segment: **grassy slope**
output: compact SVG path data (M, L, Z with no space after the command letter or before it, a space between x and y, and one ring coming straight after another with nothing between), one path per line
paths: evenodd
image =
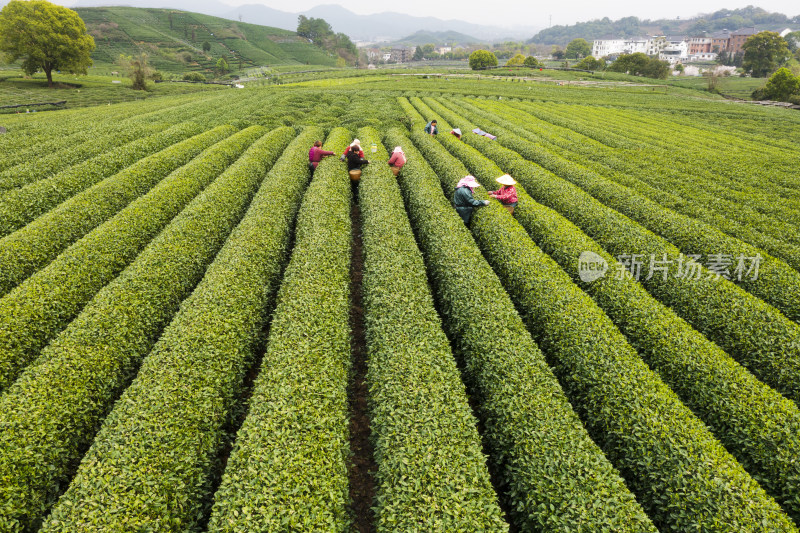
M157 69L167 73L180 73L188 71L210 72L220 57L224 57L232 70L264 65L297 64L334 65L335 59L304 41L293 32L193 13L164 9L149 9L125 7L104 7L100 8L76 8L77 12L85 22L97 45L93 57L96 67L114 69L113 62L120 54L135 55L141 52L147 53L151 64ZM212 49L207 53L203 52L202 45L207 41Z

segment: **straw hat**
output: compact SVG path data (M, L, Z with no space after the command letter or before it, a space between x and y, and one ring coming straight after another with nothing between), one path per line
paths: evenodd
M462 134L460 129L459 128L455 128L454 130L453 128L453 132L459 135L461 135Z
M360 146L360 140L359 140L356 138L350 145L350 147L353 147Z
M393 153L398 153L398 152L402 153L403 151L401 147L400 146L396 146L393 150Z
M503 185L511 186L516 184L517 183L510 175L506 174L503 175L496 179L497 182Z

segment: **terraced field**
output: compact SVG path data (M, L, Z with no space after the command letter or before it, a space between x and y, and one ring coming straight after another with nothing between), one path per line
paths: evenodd
M384 75L307 79L305 74L289 86L168 96L111 106L5 117L0 151L0 532L153 531L662 531L797 532L800 521L800 236L800 115L790 110L750 108L676 89L668 95L633 86L610 88ZM483 201L504 172L516 178L519 200L513 215L494 199L464 224L450 202L458 180L471 173L482 183L474 195ZM331 156L311 175L306 158L314 140L338 154L359 137L370 161L358 185L351 185L344 162ZM409 161L396 179L385 162L394 146L403 146ZM423 126L437 117L441 134L425 135ZM479 127L497 140L470 133Z

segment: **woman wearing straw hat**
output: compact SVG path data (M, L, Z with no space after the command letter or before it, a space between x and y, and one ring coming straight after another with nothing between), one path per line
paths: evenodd
M393 151L392 155L388 161L388 165L389 165L395 177L398 175L403 166L406 162L406 157L401 147L400 146L396 146Z
M461 130L458 128L454 128L450 133L460 140L462 135Z
M474 189L480 186L475 177L471 175L467 175L459 181L455 189L453 202L456 210L461 217L465 224L469 224L474 207L490 205L488 200L483 201L473 198Z
M495 180L503 186L495 192L489 192L489 195L500 201L507 210L513 215L514 209L518 202L518 198L516 188L513 186L517 183L510 175L505 174Z

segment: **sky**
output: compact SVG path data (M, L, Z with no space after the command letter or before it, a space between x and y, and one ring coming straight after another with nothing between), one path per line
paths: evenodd
M405 0L398 2L387 0L341 0L326 2L315 0L295 0L290 3L273 0L221 0L225 3L232 5L259 3L284 11L301 12L321 3L335 3L360 14L369 14L390 11L419 16L431 16L443 19L455 19L478 24L488 24L508 27L523 25L543 28L551 25L567 25L599 18L608 17L613 20L628 16L635 16L641 19L676 18L691 18L700 13L710 13L725 8L733 9L754 5L771 12L780 12L792 17L800 14L800 3L796 0L753 0L740 2L720 0L673 0L669 2L649 2L622 0L613 3L590 0L564 0L553 2L527 2L520 0L493 0L489 2L446 0L433 1L427 0Z

